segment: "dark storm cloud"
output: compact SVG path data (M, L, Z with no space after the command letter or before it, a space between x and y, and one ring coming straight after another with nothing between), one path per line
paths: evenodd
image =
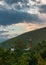
M37 15L36 14L32 14L21 12L15 12L15 13L7 11L0 11L0 25L8 25L16 23L21 23L19 22L28 21L26 22L30 21L29 22L35 21L36 22L40 22L41 21Z
M40 8L40 13L46 13L46 5L41 5Z

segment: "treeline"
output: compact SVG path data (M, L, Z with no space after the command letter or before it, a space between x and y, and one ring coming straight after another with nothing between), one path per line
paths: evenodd
M36 46L29 50L17 49L16 49L13 51L12 52L10 47L8 50L6 50L2 48L0 48L0 65L46 65L46 41L42 41L42 42L37 44ZM19 41L18 40L18 42L19 42ZM20 47L20 46L19 45L19 47Z

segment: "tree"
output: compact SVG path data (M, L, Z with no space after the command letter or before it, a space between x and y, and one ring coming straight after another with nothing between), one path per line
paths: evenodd
M22 39L17 39L15 42L15 48L18 49L22 49L20 50L24 49L24 44Z

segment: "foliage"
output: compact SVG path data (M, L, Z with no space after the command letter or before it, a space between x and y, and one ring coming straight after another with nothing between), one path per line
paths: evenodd
M19 47L19 49L13 48L16 50L12 51L11 50L11 49L6 50L1 48L0 49L0 65L46 65L46 41L43 41L31 49L26 51L26 50L20 48L20 46L17 47L18 48ZM23 42L19 40L19 41L16 42L18 46L18 42L22 42L21 43Z

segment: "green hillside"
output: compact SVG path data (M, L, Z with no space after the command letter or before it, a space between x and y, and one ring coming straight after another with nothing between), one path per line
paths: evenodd
M46 40L46 27L39 29L25 33L14 38L8 40L0 44L1 48L2 47L8 48L13 46L14 47L16 43L15 42L19 40L17 39L21 39L24 45L25 44L29 45L29 40L31 39L32 40L32 44L33 46L42 41L42 40Z
M19 49L14 48L14 50L8 49L6 50L2 48L0 48L0 65L46 65L46 41L41 41L43 42L39 43L31 49L27 50L21 49L23 48Z

